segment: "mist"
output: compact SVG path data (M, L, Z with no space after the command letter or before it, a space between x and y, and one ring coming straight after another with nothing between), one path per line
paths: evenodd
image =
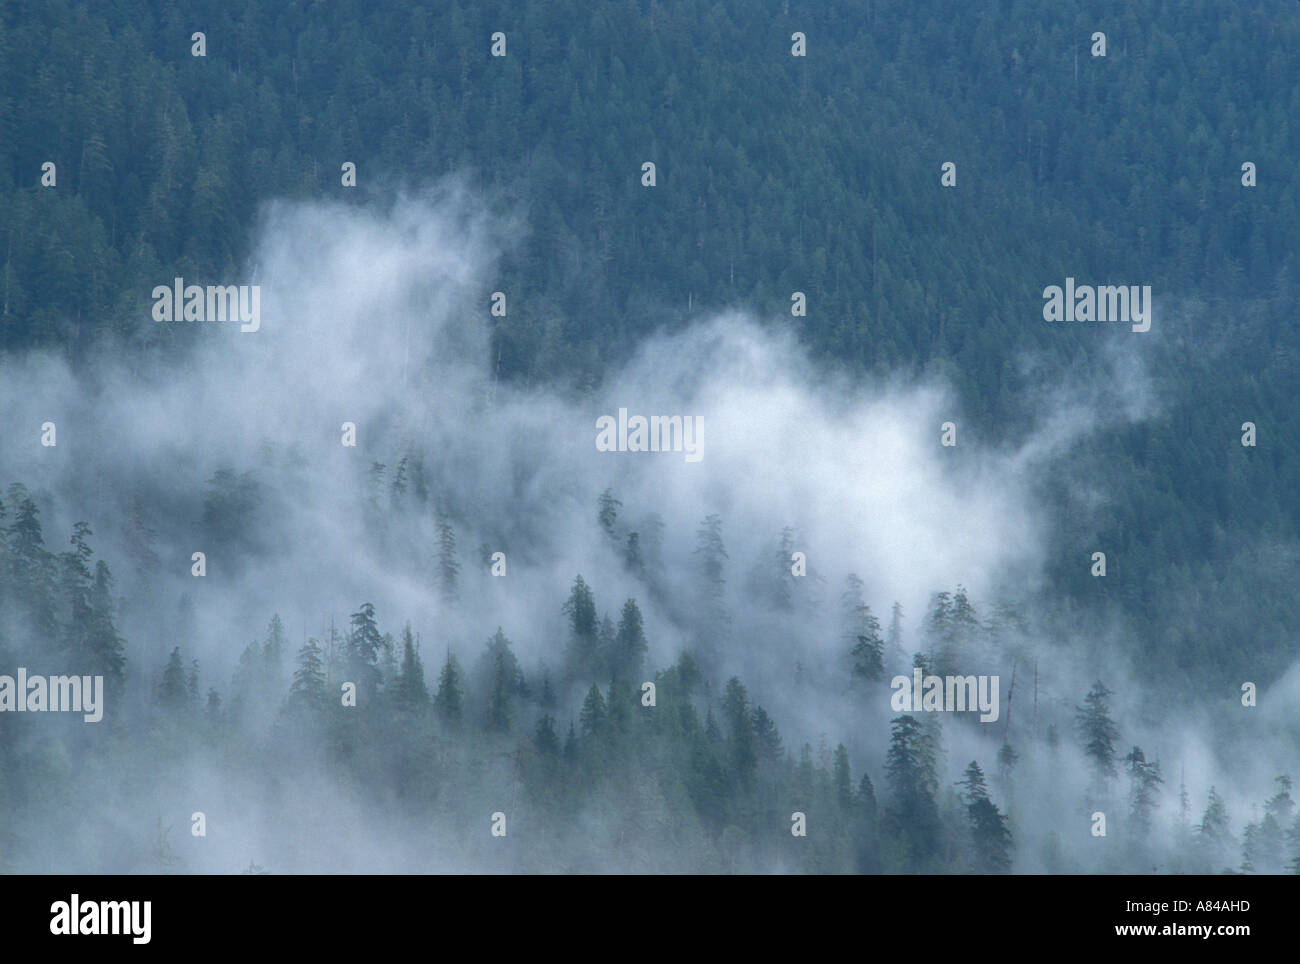
M1231 690L1189 705L1131 667L1129 630L1098 610L1068 622L1042 611L1052 520L1039 488L1083 438L1160 411L1162 391L1138 355L1119 348L1105 360L1105 380L1059 377L1023 405L1033 428L1013 444L988 444L939 375L854 376L810 359L793 320L741 307L646 336L632 356L591 387L510 384L494 378L492 326L510 325L527 293L513 291L499 266L525 219L503 214L458 179L434 187L360 205L278 201L261 210L244 276L185 283L261 285L261 327L151 320L144 291L139 321L185 343L166 367L108 351L75 371L61 357L35 352L0 358L0 409L6 414L0 480L23 483L39 507L47 547L62 551L77 521L90 523L94 553L111 565L127 657L127 692L99 730L71 741L78 798L11 818L13 870L100 873L158 869L227 874L253 864L277 873L675 870L728 867L723 841L655 853L658 830L610 849L608 839L629 833L621 816L581 804L563 829L520 800L508 753L460 776L428 815L397 799L385 784L337 778L323 739L286 740L279 699L241 704L234 737L217 748L177 738L155 720L154 691L173 647L229 708L241 656L279 614L289 643L281 701L298 646L342 632L362 602L373 603L383 633L413 627L431 689L449 651L471 669L498 627L509 639L527 679L554 673L561 730L575 719L590 681L565 677L566 597L580 574L612 622L631 598L644 616L648 681L690 650L704 672L698 708L717 712L726 680L737 676L777 723L793 761L806 743L824 765L839 742L885 803L891 675L911 673L913 654L931 649L922 624L935 593L962 587L983 623L965 645L960 673L998 675L1001 707L994 723L952 713L916 714L941 726L938 803L949 810L964 766L976 758L990 776L991 795L1010 817L1020 873L1175 870L1181 781L1196 823L1212 784L1227 803L1236 835L1279 773L1295 772L1298 664L1246 709ZM1137 744L1164 772L1149 843L1139 849L1090 832L1095 810L1121 825L1128 810L1126 778L1096 791L1072 720L1095 679L1111 687L1120 756ZM597 421L628 415L681 415L701 422L699 462L679 452L598 451ZM842 598L850 573L882 625L902 606L901 650L886 652L883 680L854 677ZM699 528L716 513L727 555L720 596L701 572ZM454 594L439 587L440 523L453 530L459 567ZM5 720L19 743L63 739L47 717ZM40 649L35 628L12 618L6 632L12 651ZM1069 480L1098 502L1122 496L1096 476ZM82 739L111 747L111 769L74 750ZM998 777L996 755L1008 743L1020 756L1013 775ZM798 868L767 856L739 866L765 872ZM512 820L504 841L488 836L494 810ZM620 503L608 526L597 517L606 490ZM517 722L523 740L541 714L529 707ZM189 833L192 812L205 814L206 837ZM40 445L44 422L57 425L57 445ZM772 804L787 813L812 805L793 798ZM495 291L505 294L505 317L490 314ZM804 555L806 575L791 575L792 552ZM627 562L635 532L645 565ZM205 553L206 574L193 576L193 553Z

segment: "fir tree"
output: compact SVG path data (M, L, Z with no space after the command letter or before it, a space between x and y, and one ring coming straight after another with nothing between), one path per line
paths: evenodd
M1159 763L1146 761L1143 751L1136 744L1124 759L1129 765L1130 787L1130 814L1138 837L1144 837L1149 833L1152 813L1156 805L1157 788L1163 781L1161 777Z
M348 668L357 684L359 693L372 696L377 692L382 681L382 673L378 665L384 649L383 638L378 629L374 607L370 602L362 603L360 610L350 615L351 623L347 644L348 656Z
M1012 837L1005 818L989 797L983 772L976 761L972 760L965 771L964 778L959 784L963 789L962 796L967 808L973 867L977 873L999 874L1010 870Z
M598 687L592 683L584 700L579 719L583 735L587 738L593 736L601 731L606 717L606 707L604 699Z
M458 578L460 570L456 555L456 543L454 530L446 517L440 514L437 520L438 542L438 586L441 599L448 603L456 600L458 595Z
M618 510L622 507L622 503L614 497L612 489L606 488L598 498L598 508L597 521L606 537L617 544L616 524L618 517Z
M569 617L568 667L571 677L594 675L599 665L599 630L594 596L581 575L577 575L568 599L561 610Z
M628 599L625 603L621 613L618 629L614 639L612 660L610 669L612 677L629 683L637 680L642 674L644 660L648 647L643 628L642 618L639 608L634 600Z
M762 761L769 764L778 763L782 758L784 753L781 737L775 723L762 706L758 705L754 708L753 721L753 728L758 757Z
M463 687L459 665L453 653L448 649L446 659L443 666L434 700L435 709L445 725L452 728L458 728L463 720Z
M1108 779L1116 776L1115 743L1118 737L1118 728L1110 716L1109 701L1110 691L1098 680L1085 698L1083 705L1076 708L1076 722L1082 736L1085 754L1091 762L1095 779L1099 788L1104 788Z
M316 710L324 707L327 699L325 666L320 646L314 638L310 638L297 652L297 667L293 675L289 696L290 705Z
M164 671L159 690L159 702L166 708L170 710L179 710L185 706L187 698L187 683L182 659L178 646L172 650Z
M416 643L409 621L404 627L402 634L402 661L396 685L395 700L400 707L410 709L426 705L430 701L422 663L416 647Z

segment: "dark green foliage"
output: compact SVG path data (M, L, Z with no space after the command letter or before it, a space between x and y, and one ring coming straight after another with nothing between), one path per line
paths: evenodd
M1091 762L1095 777L1099 784L1103 784L1117 773L1115 761L1115 742L1118 738L1118 729L1110 715L1109 702L1110 691L1099 680L1093 686L1085 698L1083 705L1076 708L1076 720L1085 753Z

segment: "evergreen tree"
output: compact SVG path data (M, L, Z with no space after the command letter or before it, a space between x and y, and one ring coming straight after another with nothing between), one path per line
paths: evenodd
M323 708L327 699L325 665L320 646L314 638L310 638L297 652L297 667L293 675L289 696L289 701L292 706L316 710Z
M1160 775L1159 762L1147 762L1143 752L1136 744L1124 759L1129 764L1131 815L1137 835L1144 838L1150 831L1151 815L1156 805L1157 788L1163 781Z
M1093 686L1085 698L1083 705L1076 708L1076 722L1082 736L1085 754L1092 763L1094 777L1099 788L1104 788L1108 779L1116 776L1115 753L1115 742L1118 737L1118 728L1110 716L1109 699L1111 692L1099 680Z
M429 702L429 695L425 679L423 665L416 647L416 642L409 622L406 622L402 634L402 655L401 668L397 679L395 697L399 706L408 709L424 706Z
M438 586L441 599L445 602L454 602L458 595L458 578L460 570L456 555L455 533L448 519L440 514L437 519L438 543Z
M762 706L758 705L754 708L753 721L753 728L756 747L759 760L765 763L772 764L779 762L782 758L784 753L782 742L777 726Z
M581 575L578 575L562 611L568 616L570 633L567 661L571 677L590 676L594 675L599 665L599 630L594 596Z
M618 517L618 510L622 507L622 503L614 497L612 489L607 488L599 495L597 521L606 537L617 545L616 525Z
M835 749L832 781L835 791L836 799L843 811L847 813L851 811L854 802L849 759L847 750L843 743L838 743Z
M633 599L627 599L621 613L618 629L615 636L610 670L613 678L628 682L634 682L640 678L648 645L643 629L642 618L639 608Z
M879 621L872 613L863 596L863 583L857 575L851 573L847 578L846 589L841 598L843 610L842 617L846 637L849 641L852 664L852 675L856 678L878 681L884 676L884 641L881 636Z
M646 568L641 548L639 534L633 530L628 536L624 554L624 562L627 569L634 577L643 579L646 575Z
M886 759L886 777L890 792L890 805L887 811L888 822L895 834L906 838L911 852L924 859L938 848L939 822L935 797L938 782L935 764L935 750L930 737L913 715L902 715L891 720L891 740Z
M502 734L510 732L514 716L513 700L514 680L504 652L498 649L493 655L493 670L491 694L488 706L488 723L491 730Z
M268 626L268 634L263 646L263 652L265 664L265 677L267 689L278 694L282 692L284 667L284 652L288 644L282 621L278 613L274 613Z
M967 807L973 868L979 873L993 874L1004 873L1010 869L1012 837L1005 818L989 797L983 772L976 761L972 760L965 771L964 778L959 784L962 788L962 797Z
M173 649L164 670L159 690L159 702L168 710L179 710L184 708L187 700L187 683L182 658L178 647Z
M350 616L351 622L347 645L348 669L357 685L359 694L363 694L367 697L373 697L377 692L382 681L382 675L379 664L385 648L383 638L378 629L373 603L366 602L362 604L359 610Z
M90 595L90 619L89 630L85 640L85 653L86 665L91 675L101 675L105 678L106 696L120 694L125 678L126 655L124 643L115 626L114 616L116 607L112 594L113 581L107 564L101 559L96 562L94 579Z
M1212 867L1220 867L1231 841L1229 827L1229 819L1225 804L1212 785L1209 792L1207 805L1198 828L1198 840L1202 851Z
M463 688L459 663L449 648L439 679L434 701L435 709L445 725L452 728L458 728L463 720Z
M583 735L587 737L592 737L601 731L606 717L606 707L604 699L598 687L592 683L584 700L579 717Z
M734 676L728 680L723 701L724 718L726 722L730 767L741 783L748 784L752 779L759 760L748 693L738 678Z
M539 719L536 728L534 738L534 747L539 754L547 756L558 756L560 752L560 744L556 731L554 718L548 714Z
M893 672L907 666L908 661L903 642L902 624L903 618L903 610L900 603L896 601L892 605L890 624L886 641L887 659L888 665Z

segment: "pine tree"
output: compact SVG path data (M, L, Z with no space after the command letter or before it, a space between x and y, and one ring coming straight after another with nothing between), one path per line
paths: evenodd
M70 541L74 548L72 552L65 552L60 557L61 578L60 583L60 600L66 614L63 628L61 649L67 654L79 659L84 657L90 633L91 613L90 599L92 580L89 564L92 554L87 541L92 532L86 522L76 522Z
M782 530L777 550L774 554L772 566L771 588L773 607L781 611L788 611L792 609L796 578L792 571L792 558L794 550L794 529L786 525Z
M21 484L15 484L10 487L10 504L14 507L15 517L7 532L10 588L11 595L18 603L37 639L47 640L56 638L56 614L51 582L50 554L45 550L38 509Z
M314 638L310 638L297 652L297 667L293 675L289 696L289 701L292 706L316 710L323 708L327 699L325 666L320 646Z
M214 725L220 722L221 710L221 699L215 688L209 688L207 698L205 714L209 723Z
M762 706L758 704L755 708L753 716L753 728L759 761L773 765L782 759L784 753L781 737L776 725Z
M448 519L440 513L437 520L438 542L438 586L441 599L448 603L456 600L458 595L458 577L460 570L456 556L456 544L454 531Z
M282 692L284 665L283 667L284 653L287 643L282 621L278 613L274 613L268 626L268 635L263 647L266 689L277 694Z
M560 752L559 740L556 731L554 718L548 714L539 719L536 728L534 738L534 747L539 754L549 756L558 756Z
M738 678L734 676L727 681L723 702L723 713L727 728L727 736L731 770L742 784L750 783L757 766L758 756L748 693Z
M855 637L857 641L851 651L853 662L853 676L877 682L884 676L883 653L883 641L880 634L879 622L867 609L861 618L864 632Z
M952 621L953 605L951 595L945 591L932 594L929 607L924 622L924 636L929 648L929 661L938 675L947 675L955 669L952 662L955 644L954 629Z
M1163 782L1161 777L1159 763L1146 761L1143 751L1136 744L1124 759L1129 765L1130 787L1130 814L1138 837L1145 837L1150 831L1151 815L1156 805L1157 786Z
M598 687L593 683L589 689L580 712L579 719L584 737L590 737L600 732L603 726L606 715L606 707L604 699Z
M187 698L187 685L182 658L178 646L172 650L164 671L159 690L159 702L166 708L172 710L179 710L185 706Z
M594 596L581 575L578 575L562 611L569 617L570 633L567 661L571 677L592 677L599 669L599 630Z
M903 634L902 630L903 610L900 603L896 601L892 605L890 624L886 641L888 666L893 670L898 670L907 666L908 662L906 651L903 644Z
M409 621L404 627L402 634L402 662L396 685L395 700L400 707L408 709L424 706L430 701L422 663L416 647L416 643Z
M1085 754L1091 761L1095 779L1099 789L1104 788L1108 779L1116 776L1115 753L1115 742L1118 737L1118 728L1110 716L1108 699L1111 693L1099 680L1088 693L1082 706L1076 708L1076 721L1082 736Z
M863 583L857 575L852 573L847 577L846 588L841 597L843 626L849 643L852 662L852 674L854 678L878 681L884 676L884 641L881 636L880 624L866 603L863 594Z
M853 804L853 791L849 758L847 749L842 742L835 747L832 779L837 801L845 813L851 812Z
M729 632L729 620L725 603L725 564L728 558L722 538L722 521L719 515L711 514L703 520L697 532L697 547L694 551L699 558L701 581L700 613L701 617L698 641L701 652L711 661L721 647Z
M902 715L891 720L891 741L886 760L886 776L890 791L890 805L886 814L896 834L906 836L912 852L923 857L935 852L938 845L939 822L935 797L938 782L935 764L935 751L929 735L914 716Z
M618 516L618 510L622 507L622 503L614 497L612 489L607 488L599 495L597 521L606 537L617 545L616 525Z
M645 579L646 571L645 563L642 553L639 534L634 531L629 533L624 554L624 562L627 569L635 578Z
M407 467L409 456L405 455L399 460L390 485L390 506L400 506L404 501L407 489Z
M447 727L458 728L463 720L463 688L459 663L449 648L439 679L439 683L434 700L434 704L440 718Z
M1005 873L1010 869L1012 837L1005 818L989 797L983 772L976 761L972 760L965 771L964 778L959 784L962 788L962 796L967 808L971 846L972 864L976 872L992 874Z
M628 599L623 607L617 632L615 636L610 670L613 678L628 682L636 681L641 675L648 646L644 633L641 613L634 599Z
M514 716L513 702L514 684L513 674L506 660L506 653L499 648L493 655L493 672L490 697L488 707L488 724L490 729L496 732L505 734L510 732Z
M90 595L90 619L89 630L85 643L86 666L92 675L101 675L105 678L106 696L120 694L125 678L125 645L116 628L114 618L116 606L112 594L113 580L107 565L102 559L96 562L94 580Z
M1198 841L1206 858L1214 868L1221 865L1230 842L1229 819L1225 804L1212 785L1209 792L1206 809L1198 826Z
M384 640L378 629L373 603L366 602L362 604L359 610L350 616L351 622L347 644L349 672L353 674L359 693L372 697L378 690L383 678L378 664L384 650Z

